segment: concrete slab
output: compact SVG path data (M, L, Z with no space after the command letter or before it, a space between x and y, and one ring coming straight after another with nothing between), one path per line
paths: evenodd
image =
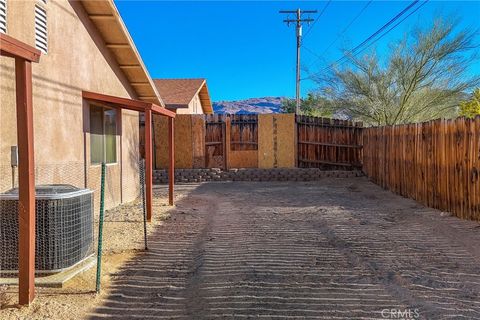
M61 288L70 280L74 277L88 270L96 265L96 256L91 256L80 263L69 269L61 272L50 275L40 276L35 277L35 285L38 287L44 287ZM14 286L18 285L18 277L13 277L11 278L0 278L0 285L5 285Z

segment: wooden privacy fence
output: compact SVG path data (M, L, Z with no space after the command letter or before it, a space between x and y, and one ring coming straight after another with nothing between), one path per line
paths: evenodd
M267 114L229 115L216 114L212 115L178 115L175 121L176 161L176 168L259 168L295 167L295 157L299 167L307 168L311 167L326 169L353 169L360 168L362 163L362 124L344 120L299 116L295 119L294 114ZM162 123L162 119L156 119L155 134L156 164L158 169L166 167L165 148L160 134L166 130L166 123Z
M348 169L361 168L362 164L362 123L345 120L303 116L296 116L297 130L297 141L298 145L297 150L298 167L306 168L311 167L330 169Z
M258 143L258 115L254 114L250 115L227 115L215 114L205 116L205 164L207 168L214 168L216 167L225 169L232 167L255 167L258 161L257 157Z
M231 130L230 145L231 143L231 150L235 151L248 150L258 150L258 114L234 115L236 114L230 116Z
M397 126L377 127L364 129L363 148L363 170L373 181L381 186L406 197L412 198L428 206L451 212L461 218L467 219L480 220L480 116L474 119L459 118L454 120L439 120L423 123Z
M226 125L223 115L213 114L211 115L205 115L205 164L207 168L226 168L226 145L225 141L226 131Z

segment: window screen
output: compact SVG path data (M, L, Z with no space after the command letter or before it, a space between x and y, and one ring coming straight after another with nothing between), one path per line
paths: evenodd
M115 163L117 159L116 158L116 113L116 109L110 109L98 106L90 106L90 142L91 164L98 164L103 162L110 163Z
M108 109L104 111L104 125L105 147L105 161L108 163L112 163L116 162L116 110L108 110Z

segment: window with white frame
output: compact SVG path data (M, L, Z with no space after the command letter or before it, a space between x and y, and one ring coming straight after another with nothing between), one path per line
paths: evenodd
M90 105L90 156L92 164L99 164L103 162L108 163L116 163L117 159L116 134L117 136L117 114L116 109L112 109L94 105Z
M46 10L42 6L37 4L35 7L35 47L41 51L42 53L47 54L48 50L48 38L47 19L47 15ZM46 2L40 1L45 4Z

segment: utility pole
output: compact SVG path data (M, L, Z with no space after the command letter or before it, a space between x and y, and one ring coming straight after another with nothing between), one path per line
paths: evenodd
M312 14L317 13L317 10L303 10L299 9L295 10L283 10L278 13L285 14L292 14L292 13L296 14L296 19L289 19L287 16L287 19L283 20L289 27L291 22L296 24L297 55L296 53L296 105L295 114L299 114L300 108L300 52L302 32L302 23L305 22L309 23L315 20L310 18L302 19L302 14Z

